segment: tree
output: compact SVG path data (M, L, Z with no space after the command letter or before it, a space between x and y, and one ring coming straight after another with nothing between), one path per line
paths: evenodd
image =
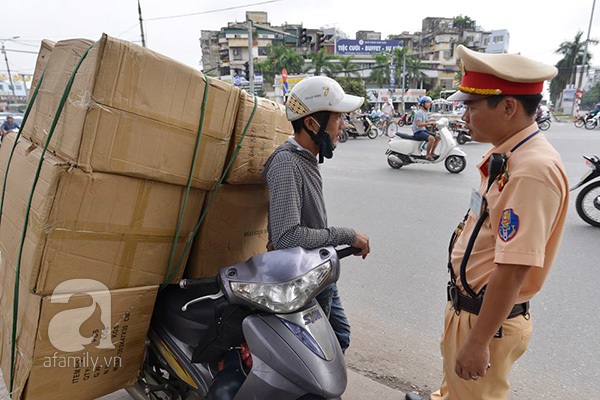
M421 60L414 56L408 56L406 59L406 78L410 87L416 88L418 84L419 80L421 80L423 75L421 71L423 69Z
M600 82L597 82L589 91L585 92L581 100L581 110L590 110L594 108L595 104L600 103Z
M375 65L372 69L369 77L369 81L378 84L379 88L383 88L384 84L389 83L389 55L383 52L375 55Z
M339 69L338 73L344 74L342 76L346 78L355 77L360 77L358 70L358 66L352 62L353 58L352 56L340 56L339 59Z
M583 55L585 51L585 41L582 41L583 32L579 30L572 41L566 41L560 44L555 53L563 55L563 58L555 65L559 71L558 76L551 81L550 88L550 96L552 101L556 103L566 85L576 83L576 76L577 66L582 64L583 60ZM588 66L592 58L592 54L588 52L586 64ZM588 44L597 44L599 40L590 39Z
M353 95L365 98L365 104L367 104L367 99L368 97L366 89L365 82L361 79L354 79L347 77L340 77L336 78L337 82L341 85L344 90L344 92Z
M286 68L289 74L299 74L303 72L303 68L305 63L303 57L292 49L282 45L277 46L270 46L267 51L267 59L255 64L256 70L263 73L263 79L269 83L273 83L275 74L278 74L284 68Z
M328 54L326 48L322 48L317 52L312 52L309 57L311 60L310 65L304 70L307 72L312 70L315 76L319 76L323 73L329 77L334 77L339 68L339 67L331 61L337 58L335 55Z
M475 28L475 21L470 18L471 17L466 16L462 16L462 14L453 18L453 24L454 28L458 29L461 33L465 31L466 30Z

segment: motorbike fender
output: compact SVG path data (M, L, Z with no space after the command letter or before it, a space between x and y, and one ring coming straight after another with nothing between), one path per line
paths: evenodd
M246 380L234 400L247 400L259 398L284 400L295 399L309 393L328 398L340 397L347 387L347 375L344 357L334 332L319 305L315 302L314 306L299 312L285 315L257 314L247 317L243 323L244 334L252 354L253 366ZM285 321L293 323L309 334L316 342L323 352L324 358L309 349L286 325ZM317 318L315 313L321 313L321 318Z
M578 182L576 185L571 188L570 187L570 191L573 191L585 185L591 181L596 179L600 177L600 172L597 170L593 171L590 171L591 173Z

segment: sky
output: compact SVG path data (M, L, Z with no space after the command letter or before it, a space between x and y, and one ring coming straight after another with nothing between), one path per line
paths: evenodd
M535 0L506 0L494 2L481 0L427 1L378 0L374 2L345 0L140 0L146 44L150 49L196 68L200 68L201 52L199 39L201 30L218 30L229 22L245 20L245 11L267 11L270 25L301 24L310 29L336 26L353 39L357 30L369 30L381 33L383 39L392 34L420 31L423 18L440 17L468 16L485 30L508 29L510 36L509 53L517 53L553 65L562 57L554 52L562 42L573 40L578 31L583 31L583 41L587 38L590 29L590 39L600 39L600 2L593 8L594 0L574 0L562 2ZM0 42L18 35L18 39L4 41L11 73L33 74L38 49L42 39L59 40L78 38L98 40L102 33L141 44L141 37L138 10L138 0L20 0L11 2L3 2L3 16L0 25ZM600 65L600 46L589 46L593 65ZM0 58L0 73L6 73L6 61ZM593 22L589 30L591 16Z

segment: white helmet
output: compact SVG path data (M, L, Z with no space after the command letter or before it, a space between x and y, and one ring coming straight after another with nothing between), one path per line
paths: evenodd
M321 111L327 111L345 113L353 111L359 108L364 103L364 98L346 94L338 82L328 77L322 76L307 77L293 87L289 95L286 105L286 114L289 121L297 120L305 116Z

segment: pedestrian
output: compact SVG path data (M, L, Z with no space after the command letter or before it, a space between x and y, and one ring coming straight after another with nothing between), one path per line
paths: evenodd
M309 249L325 246L351 245L361 249L358 255L364 258L370 253L369 239L367 235L349 228L335 227L328 225L319 164L326 158L331 158L344 124L343 113L348 113L358 109L363 103L363 98L346 94L336 81L327 77L317 76L304 79L292 88L286 106L287 119L291 121L295 134L273 152L265 164L263 175L267 183L269 194L268 223L269 249L282 249L300 246ZM332 284L316 297L329 319L344 352L350 345L350 326L341 303L336 285Z
M541 100L544 81L556 76L557 68L514 54L487 54L475 52L459 44L457 52L463 63L463 75L459 90L448 100L462 100L466 108L462 118L476 141L493 144L478 165L481 177L480 188L471 195L471 208L452 236L449 255L450 278L442 344L443 364L443 380L440 389L431 395L431 399L489 400L506 399L509 389L508 375L514 363L526 350L533 330L529 302L542 287L555 260L562 238L569 196L568 182L560 156L539 130L535 121L536 108ZM407 394L406 399L417 399L413 394Z

